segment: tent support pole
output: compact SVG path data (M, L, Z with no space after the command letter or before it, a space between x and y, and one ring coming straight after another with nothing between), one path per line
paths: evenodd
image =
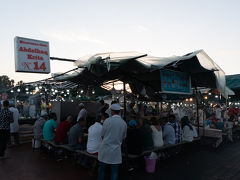
M49 101L48 94L45 90L45 95L46 107L47 109L46 108L48 115L49 113ZM46 87L45 86L45 88L46 88ZM40 113L41 113L41 112L40 111Z
M126 84L127 83L123 82L123 86L124 96L124 119L126 122Z
M125 160L126 170L126 174L128 174L128 156L127 141L127 136L125 139L125 144L124 142L125 146L124 150L125 148ZM127 122L126 115L126 84L127 83L123 82L123 86L124 96L124 118L123 118L127 124L126 120Z
M199 104L197 94L197 87L195 87L195 91L196 103L197 119L198 131L198 136L200 132L200 130L199 125L200 127L199 120Z

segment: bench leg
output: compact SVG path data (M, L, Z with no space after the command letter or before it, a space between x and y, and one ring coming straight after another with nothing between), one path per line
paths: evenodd
M35 139L33 139L32 151L34 152L35 150Z

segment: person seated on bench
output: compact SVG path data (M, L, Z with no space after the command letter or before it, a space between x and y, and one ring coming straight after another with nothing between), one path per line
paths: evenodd
M173 127L169 121L170 120L166 117L164 117L163 120L164 125L163 130L163 134L164 144L174 145L176 141L175 136L175 132Z
M129 125L127 131L127 149L129 154L138 155L140 155L142 152L143 148L142 144L141 133L139 129L137 127L137 122L134 120L130 120L128 124Z
M102 124L100 123L101 119L99 116L96 120L95 124L93 124L93 125L89 127L88 132L87 149L87 151L89 154L98 155L98 152L102 142L101 132L102 130Z
M189 119L189 121L193 129L193 134L194 138L197 138L198 137L198 133L194 125L195 123L196 125L195 120L192 119L195 119L196 117L196 112L194 112L194 118L193 117ZM203 119L201 124L202 126L203 124Z
M186 116L184 116L181 120L183 131L183 141L192 142L194 137L193 128L189 121L188 117Z
M224 126L224 122L220 122L222 121L218 119L215 123L214 126L214 128L224 131L225 130Z
M86 149L86 145L84 141L84 132L83 127L87 126L86 125L86 119L84 117L80 117L78 120L78 122L70 129L69 136L68 140L69 146L72 150L82 150Z
M164 145L162 133L162 129L158 121L155 117L152 117L151 119L151 123L152 125L150 127L152 131L152 135L154 146L155 147L162 147Z
M211 123L210 127L213 128L215 128L214 124L215 126L215 124L218 120L216 117L215 113L212 113L211 117L209 119Z
M141 119L138 120L139 129L141 136L141 138L140 138L142 142L143 150L143 151L152 150L154 147L152 136L150 128L146 123L145 120Z
M193 129L193 137L196 138L198 137L198 133L195 127L195 125L194 127L191 123L191 125Z
M49 117L49 120L44 124L43 131L43 136L44 140L48 141L52 141L54 140L55 132L55 131L57 127L57 121L56 123L57 118L56 113L51 113Z
M73 118L72 116L68 116L65 120L59 123L56 129L54 140L56 144L67 144L68 142L68 133L71 127L73 122Z
M42 112L40 117L35 121L34 126L34 130L33 128L34 134L34 138L38 140L42 139L43 137L43 128L45 123L48 119L49 118L47 112Z
M78 122L80 118L84 118L86 121L87 115L87 111L84 104L82 103L80 103L79 106L80 109L77 119Z

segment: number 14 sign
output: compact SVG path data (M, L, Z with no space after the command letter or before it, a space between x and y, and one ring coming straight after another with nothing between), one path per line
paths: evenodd
M15 37L14 41L15 49L15 68L16 72L24 72L43 73L50 73L50 63L49 46L49 42L30 39L19 37Z

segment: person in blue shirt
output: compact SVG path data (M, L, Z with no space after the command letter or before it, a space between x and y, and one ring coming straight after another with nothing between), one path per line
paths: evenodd
M173 128L171 123L170 123L168 118L163 118L163 120L165 124L163 128L163 132L164 144L167 144L174 145L176 141L175 138L175 132L174 128Z
M51 113L49 117L49 120L44 124L43 131L43 136L44 140L48 141L52 141L53 140L55 135L55 131L57 127L57 121L56 123L57 118L56 113Z

